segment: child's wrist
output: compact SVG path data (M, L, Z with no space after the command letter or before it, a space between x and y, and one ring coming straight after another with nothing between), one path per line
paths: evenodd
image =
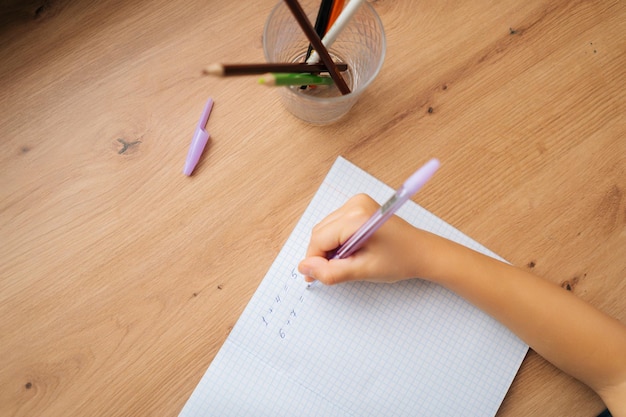
M421 242L415 246L414 261L414 268L417 276L421 278L444 286L448 280L457 275L461 263L460 261L461 253L459 245L453 242L434 234L424 231L416 229L416 242Z

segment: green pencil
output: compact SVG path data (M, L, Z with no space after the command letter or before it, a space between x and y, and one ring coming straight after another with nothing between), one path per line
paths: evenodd
M307 85L330 85L334 83L331 77L302 73L267 73L259 79L259 84L271 86Z

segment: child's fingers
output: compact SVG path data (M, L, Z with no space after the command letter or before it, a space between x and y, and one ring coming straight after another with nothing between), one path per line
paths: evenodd
M332 285L356 279L353 263L351 259L342 259L328 260L322 257L309 257L302 261L298 267L299 271L304 275L307 282L317 280L326 285Z
M343 243L360 227L364 224L379 206L369 197L365 195L357 195L349 200L346 204L328 216L315 226L312 232L311 240L306 255L307 257L316 256L324 257L329 252L337 248Z

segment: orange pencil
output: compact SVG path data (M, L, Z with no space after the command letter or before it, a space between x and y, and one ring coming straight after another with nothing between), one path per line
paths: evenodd
M330 15L327 26L326 27L325 34L330 29L343 9L345 1L346 0L335 0L333 3L332 9Z

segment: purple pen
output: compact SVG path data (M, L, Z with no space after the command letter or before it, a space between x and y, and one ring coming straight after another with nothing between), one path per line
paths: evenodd
M347 258L359 249L384 223L432 177L439 167L441 163L436 159L431 159L404 182L402 186L394 193L390 199L386 202L344 243L340 247L328 254L327 259L340 259ZM315 281L307 286L308 289L318 281Z
M208 141L210 135L205 129L213 106L213 102L212 98L209 98L204 108L203 112L196 128L194 134L188 153L183 171L185 175L190 176L197 164Z

